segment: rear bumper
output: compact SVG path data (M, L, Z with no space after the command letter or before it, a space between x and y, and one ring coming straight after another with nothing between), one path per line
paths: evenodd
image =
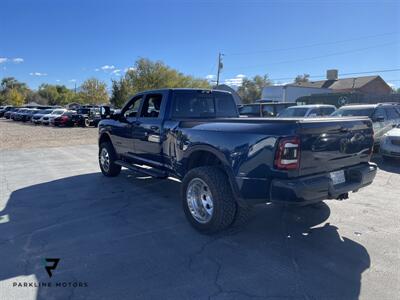
M270 201L273 202L289 204L305 204L312 203L327 199L336 199L341 195L351 191L355 191L372 183L377 171L377 167L376 164L370 163L366 163L351 167L344 168L346 182L338 185L333 185L328 173L315 175L294 179L274 179L271 181L270 196Z

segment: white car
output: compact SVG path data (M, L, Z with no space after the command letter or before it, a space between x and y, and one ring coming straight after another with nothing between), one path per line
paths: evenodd
M382 156L384 159L391 158L400 158L400 125L396 125L398 126L389 131L383 135L380 141L380 152Z
M41 123L45 125L49 125L53 119L61 115L68 110L64 109L55 109L49 114L43 115L40 120L40 124Z
M279 118L301 118L326 117L331 115L336 109L336 107L332 105L316 104L312 104L314 105L304 105L292 106L285 109L280 112L277 116Z

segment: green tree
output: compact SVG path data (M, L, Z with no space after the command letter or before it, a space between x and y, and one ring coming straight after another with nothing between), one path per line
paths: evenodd
M272 82L268 77L268 75L260 76L261 75L257 75L252 78L253 79L244 78L242 84L238 89L238 93L244 103L252 103L256 100L261 98L263 88L272 84Z
M302 75L297 75L294 80L295 83L298 83L309 82L309 79L310 75L308 74L304 74Z
M104 104L109 102L109 97L107 91L107 87L105 83L95 78L90 78L83 82L83 83L80 87L79 97L80 101L81 102L87 104Z
M9 103L10 92L12 91L11 95L15 96L17 91L22 97L23 102L30 91L26 84L21 82L20 82L13 77L6 77L1 80L0 87L0 103Z
M132 95L141 91L152 89L171 88L210 88L210 85L207 80L199 79L189 75L185 75L159 61L155 62L145 58L140 58L135 62L134 67L127 71L124 77L117 81L113 81L112 88L112 93L110 101L113 105L119 107Z
M24 95L16 88L11 88L13 89L9 89L6 94L6 102L11 105L16 106L22 106L24 103Z
M50 105L65 105L72 102L75 102L77 95L76 97L75 93L63 85L61 85L43 84L39 86L38 93L39 96Z

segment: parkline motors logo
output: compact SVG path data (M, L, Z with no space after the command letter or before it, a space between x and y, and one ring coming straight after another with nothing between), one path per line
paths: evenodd
M16 281L12 283L12 287L33 287L50 288L54 287L59 288L79 288L88 287L88 283L83 281L59 281L55 282L51 281L47 282L47 281L22 281ZM45 258L43 261L44 265L44 269L45 269L49 278L53 278L54 272L58 266L61 258Z
M45 261L53 264L49 266L45 266L45 268L50 278L52 277L52 270L55 270L60 260L59 258L46 258Z

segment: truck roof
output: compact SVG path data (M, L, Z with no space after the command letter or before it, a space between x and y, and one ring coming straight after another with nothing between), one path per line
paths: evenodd
M222 93L231 94L231 92L222 90L214 89L209 89L191 88L164 88L162 89L146 90L141 92L141 93L156 92L175 91L194 91L211 93L212 92L217 92Z

